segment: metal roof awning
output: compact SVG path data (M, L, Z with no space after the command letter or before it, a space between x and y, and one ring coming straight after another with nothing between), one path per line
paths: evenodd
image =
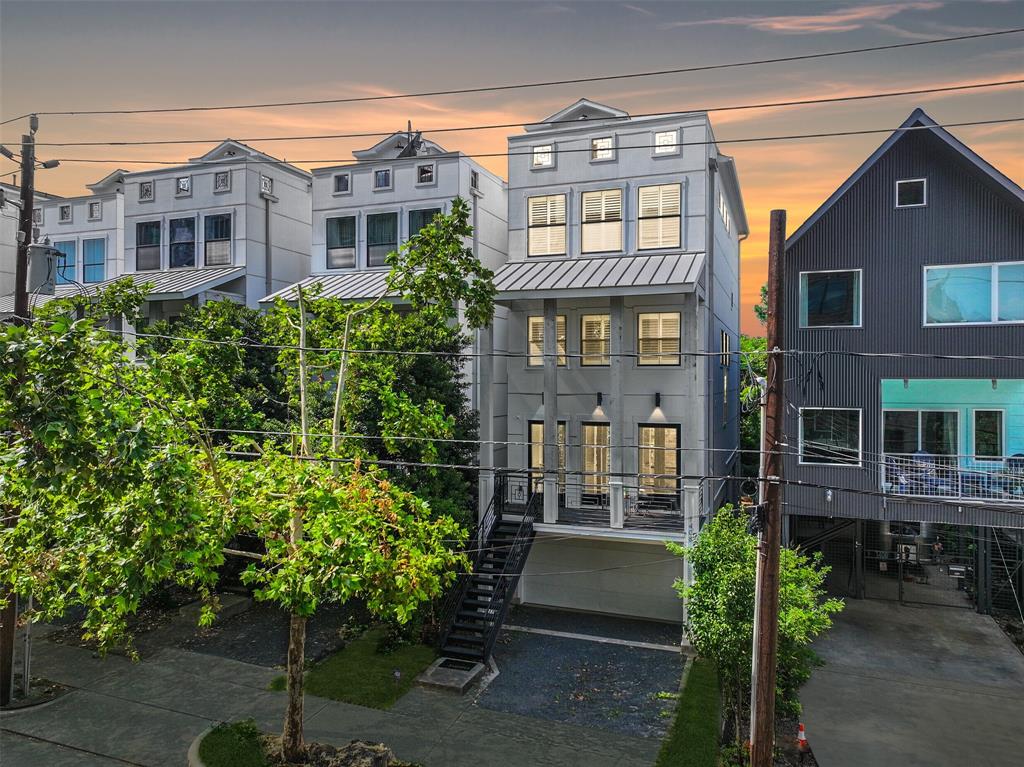
M660 255L617 256L586 258L565 258L557 260L533 260L510 262L499 269L494 278L498 300L533 299L559 297L596 297L618 295L648 295L693 292L703 277L704 252Z
M261 299L260 303L272 303L279 298L292 303L298 299L297 289L300 285L304 292L320 288L315 297L322 298L335 298L343 300L370 300L384 295L389 270L378 271L348 272L341 274L311 276Z
M65 298L77 295L92 295L127 277L137 286L149 283L151 287L146 301L183 300L208 290L216 289L228 282L244 275L245 267L234 267L186 269L133 273L95 283L85 284L63 284L56 286L54 295L30 295L30 305L39 306L55 298ZM14 310L14 296L0 296L0 314L12 314Z

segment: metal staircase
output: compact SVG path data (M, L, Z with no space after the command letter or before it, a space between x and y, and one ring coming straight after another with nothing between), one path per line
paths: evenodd
M483 663L488 661L534 539L534 517L540 509L541 495L531 495L521 516L512 517L505 515L506 478L500 474L496 479L495 493L486 513L470 537L472 571L461 575L449 593L442 610L444 621L440 644L441 656L459 660Z

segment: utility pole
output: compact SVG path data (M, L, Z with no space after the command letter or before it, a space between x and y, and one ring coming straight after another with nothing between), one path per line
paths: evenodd
M783 328L783 261L785 245L786 214L785 210L772 210L770 223L768 291L767 344L768 356L767 365L763 448L764 468L762 479L765 488L759 509L762 521L759 537L756 584L753 658L754 671L751 698L751 767L772 767L773 763L779 599L779 579L781 532L781 497L782 458L780 448L783 426L784 349Z
M35 155L34 134L39 124L34 114L30 119L30 132L22 136L20 212L15 271L15 316L17 322L25 322L29 312L27 284L28 278L28 253L32 238L32 220L34 201L34 181ZM17 613L16 596L10 589L2 589L0 593L0 598L7 600L0 612L0 706L8 706L13 695L14 657ZM9 519L6 524L13 527L15 520Z

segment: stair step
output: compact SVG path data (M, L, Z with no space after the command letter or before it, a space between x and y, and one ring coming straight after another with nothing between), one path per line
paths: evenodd
M491 599L481 599L469 598L463 600L462 605L464 607L482 608L484 609L492 607Z
M452 624L452 629L462 632L477 632L481 633L486 630L487 626L485 623L478 623L467 620L458 620Z
M453 645L449 645L446 643L441 652L442 656L465 660L480 662L484 661L482 648L477 650Z
M455 643L473 646L483 645L484 640L483 635L474 635L461 632L452 632L447 638L446 643Z
M477 621L482 621L485 622L477 625L485 626L490 617L482 613L469 610L460 610L456 615L456 619L461 622L468 624Z
M492 589L474 588L470 588L467 592L468 595L475 597L481 598L485 598L489 599L494 592L494 590Z

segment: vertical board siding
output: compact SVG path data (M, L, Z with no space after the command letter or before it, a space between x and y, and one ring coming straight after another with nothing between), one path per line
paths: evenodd
M1017 360L944 360L906 357L858 358L828 352L871 352L952 355L1024 355L1024 324L937 328L923 326L923 266L1024 260L1024 207L955 151L928 131L915 131L898 140L786 253L786 348L806 351L786 358L786 443L789 447L785 465L786 480L873 492L879 492L879 467L867 462L860 468L801 466L796 457L799 445L798 408L810 406L862 408L862 448L866 453L882 451L880 381L887 378L1024 378L1024 362ZM1008 513L994 510L990 501L984 510L944 503L895 501L851 493L835 493L832 503L825 503L825 489L787 485L784 494L787 513L898 520L903 519L970 524L1024 527L1019 505ZM863 269L862 329L799 329L799 271ZM927 205L921 208L895 209L895 186L897 179L927 178Z

